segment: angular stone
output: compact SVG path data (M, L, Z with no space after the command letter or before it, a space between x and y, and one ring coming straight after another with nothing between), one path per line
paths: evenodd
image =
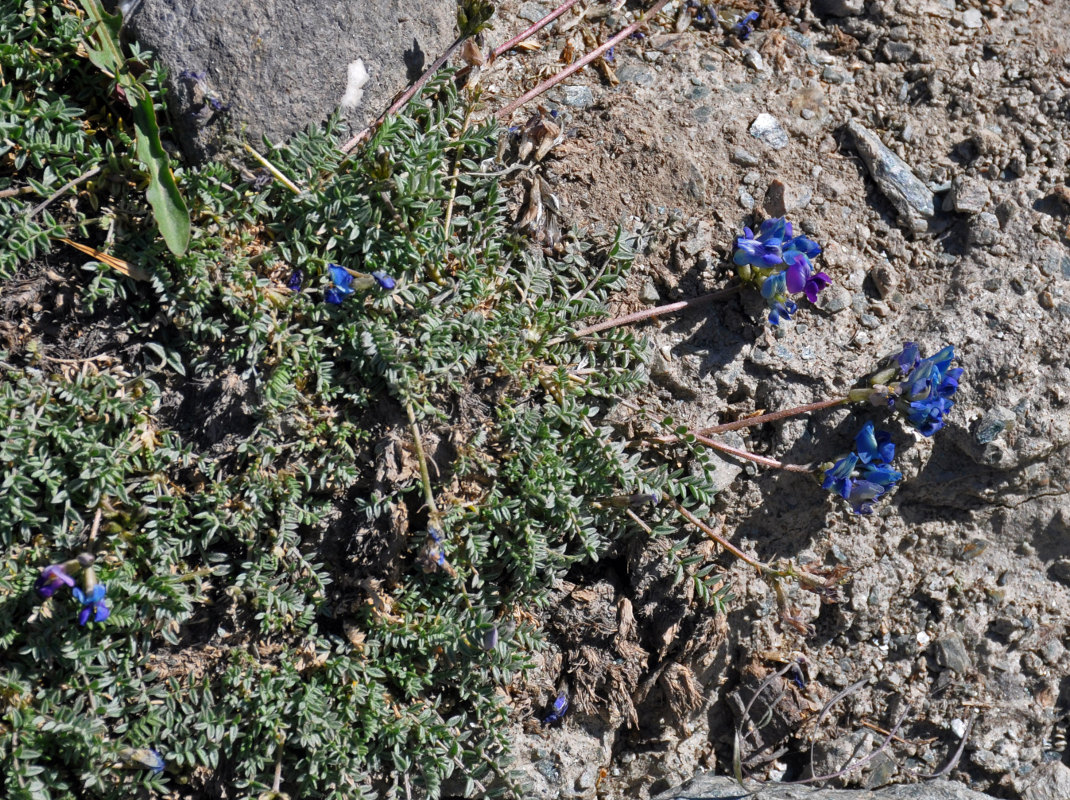
M745 149L740 147L733 148L730 158L733 162L741 166L748 167L752 167L757 166L760 162L759 158Z
M656 75L648 68L635 64L627 64L616 72L618 78L624 82L631 82L643 86L647 86L653 84Z
M864 8L864 0L811 0L811 9L815 14L842 17L862 15Z
M878 137L855 120L851 120L845 127L854 140L858 152L878 187L895 207L900 217L916 231L924 230L927 226L927 221L933 218L936 212L934 194L913 173L908 165L894 153L884 146Z
M975 214L984 211L991 199L990 192L986 183L976 178L959 176L952 181L952 187L943 204L945 210L952 210L960 213Z
M770 217L782 217L809 205L813 195L809 187L789 185L778 179L773 179L768 188L763 203L763 209Z
M939 666L962 675L970 670L971 662L962 637L958 633L951 632L934 641L934 657Z
M586 86L566 86L563 90L563 94L561 102L565 105L576 108L586 108L594 104L594 97L590 88Z
M144 0L128 19L127 28L142 46L152 49L171 75L171 114L184 150L195 161L208 157L222 145L226 134L242 129L245 137L254 142L265 136L281 142L311 123L325 120L345 98L356 101L345 117L355 131L384 111L391 99L447 48L455 37L456 4L450 0L360 0L356 2L328 0L312 3L276 0L253 3L243 0ZM184 70L201 73L227 111L212 113L189 81L179 77ZM350 86L350 78L361 72L350 68L360 59L369 79L363 87Z
M761 113L755 119L749 129L750 134L773 149L780 150L787 146L789 142L788 134L776 118L767 113Z

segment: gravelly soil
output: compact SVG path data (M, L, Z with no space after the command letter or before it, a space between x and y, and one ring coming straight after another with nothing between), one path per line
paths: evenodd
M813 770L828 774L876 748L900 718L899 741L838 783L871 787L940 772L966 744L948 775L999 798L1038 797L1036 767L1063 761L1070 699L1067 611L1070 606L1070 412L1070 258L1066 178L1070 108L1070 3L1027 0L967 4L950 0L844 1L819 5L863 12L847 17L823 16L796 2L764 8L757 32L743 45L682 18L672 30L657 24L613 54L618 86L589 69L545 97L567 135L538 168L571 222L599 230L620 224L649 234L629 289L617 299L622 312L701 294L731 282L730 249L742 226L782 212L825 248L819 262L835 284L778 330L766 323L762 299L747 292L707 309L647 324L655 389L641 402L687 423L706 424L837 395L908 339L928 353L952 343L967 373L948 425L932 439L920 439L891 421L905 482L871 517L859 517L804 476L745 469L726 461L718 511L729 539L763 559L791 558L812 568L848 569L837 604L802 591L790 596L795 621L782 619L772 590L750 571L723 559L736 598L724 617L705 611L673 585L657 549L637 547L562 586L559 605L545 616L553 646L536 679L517 696L518 709L570 690L574 707L562 728L517 730L520 754L542 797L648 797L704 768L731 771L732 733L755 689L786 663L802 659L802 673L776 678L748 714L763 721L764 749L748 767L757 778L801 778ZM847 451L863 415L842 410L749 430L739 443L786 462L821 462ZM583 30L603 38L624 20L624 12L593 5L588 20L541 38L543 50L501 60L482 76L493 106L535 75L552 73L570 39L581 53ZM845 126L853 119L876 134L936 196L932 219L901 215L867 170ZM530 3L501 10L500 39L541 9ZM784 134L758 139L749 132L761 113L771 115ZM816 723L821 708L842 691L846 694Z

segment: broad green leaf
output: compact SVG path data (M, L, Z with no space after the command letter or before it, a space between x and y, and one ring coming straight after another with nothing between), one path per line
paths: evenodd
M138 85L137 97L133 107L136 132L136 151L138 157L148 169L150 179L147 196L162 235L169 249L176 255L184 253L190 240L191 226L189 214L170 167L169 157L161 142L151 96Z
M99 0L80 0L92 24L86 46L91 62L101 70L113 76L124 91L133 110L136 133L136 155L148 169L149 185L146 194L161 233L169 249L176 255L184 254L190 239L190 220L188 211L171 170L169 158L161 143L151 95L126 69L119 41L121 14L106 14Z

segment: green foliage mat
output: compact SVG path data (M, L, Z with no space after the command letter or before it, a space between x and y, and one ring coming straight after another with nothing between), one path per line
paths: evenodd
M507 773L507 688L539 648L538 613L564 570L596 560L627 537L677 534L672 504L644 510L645 531L620 496L655 492L701 511L711 498L709 463L698 455L685 475L630 449L605 419L606 410L644 384L643 344L624 331L573 343L566 334L603 309L607 294L620 287L630 256L622 236L595 246L573 231L552 257L527 246L510 231L497 178L498 130L469 120L470 108L443 74L353 158L343 160L335 122L266 149L266 157L300 192L272 180L265 186L233 159L175 173L192 218L192 237L183 255L171 255L153 226L131 133L131 110L76 49L87 27L68 3L8 3L0 14L0 277L34 273L62 235L89 244L146 271L140 282L95 261L71 277L77 297L71 321L111 325L101 359L65 363L42 327L0 353L0 540L0 784L9 798L119 797L266 793L275 781L294 798L355 798L403 784L436 797L448 778L467 794L517 791ZM113 613L106 621L81 627L69 591L41 602L33 588L42 567L91 552ZM359 291L337 306L323 302L329 261L365 273L382 270L397 280L396 291ZM668 554L706 600L719 601L708 567L696 570L681 536ZM240 424L209 431L202 387L212 384ZM439 447L429 454L429 480L421 486L407 410ZM135 52L162 121L165 75ZM35 207L64 184L98 167L100 172L40 212ZM153 747L167 760L162 774L142 767L136 755ZM386 452L400 452L400 467L380 469ZM301 291L286 288L299 272Z

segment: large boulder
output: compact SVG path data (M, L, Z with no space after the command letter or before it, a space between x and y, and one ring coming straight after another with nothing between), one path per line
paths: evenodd
M197 162L214 153L231 133L239 132L255 143L263 135L280 142L312 122L322 121L341 104L352 127L357 130L378 114L450 44L456 35L456 3L452 0L321 0L309 2L299 0L144 0L139 4L127 2L123 6L134 6L125 25L132 38L153 51L169 70L172 92L170 106L177 135L188 157ZM362 66L368 77L361 85Z

